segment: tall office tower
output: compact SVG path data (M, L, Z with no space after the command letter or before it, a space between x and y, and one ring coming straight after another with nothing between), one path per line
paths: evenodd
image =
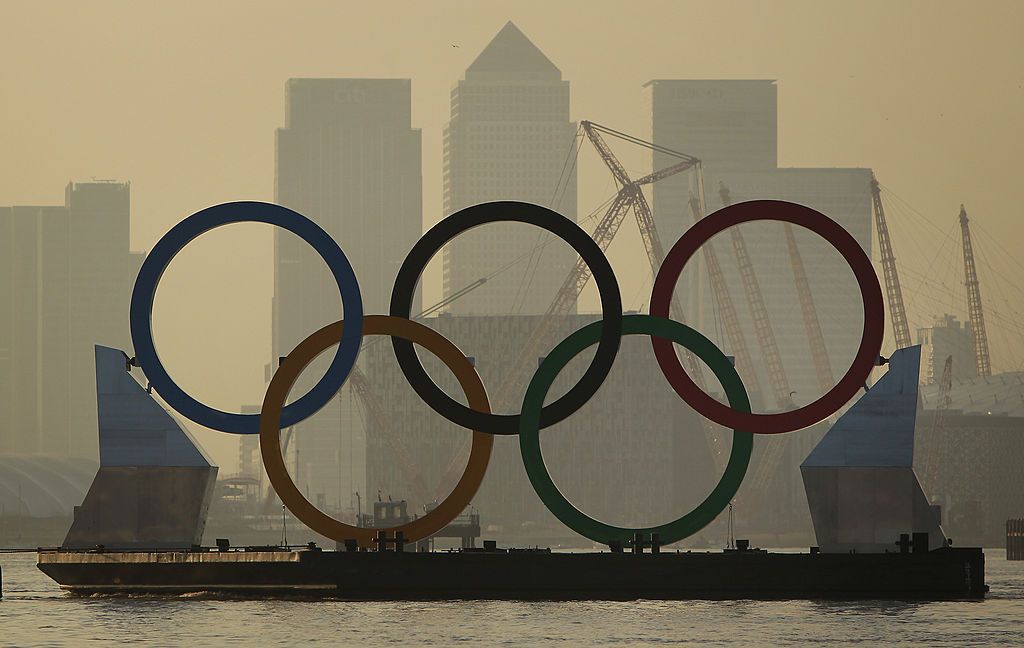
M652 116L652 142L700 158L706 174L726 173L732 171L773 170L777 167L777 86L772 80L653 80L645 85ZM661 207L654 212L659 232L667 248L691 223L688 203L690 192L695 189L691 174L679 174L653 184L653 202ZM677 160L661 153L654 152L654 162L656 169L669 165ZM717 205L717 183L707 178L708 202Z
M516 26L509 21L475 59L451 93L451 119L444 131L444 212L448 214L478 203L500 200L519 200L549 207L571 219L576 220L576 168L568 162L577 127L569 118L569 82L563 79L560 71ZM508 265L506 270L489 278L487 285L453 302L447 311L459 314L538 314L546 311L575 259L571 249L534 228L520 224L490 224L459 235L443 251L443 284L446 297Z
M70 386L69 391L70 412L76 425L88 426L88 434L73 434L70 443L70 454L91 456L98 452L98 434L96 427L95 344L130 350L129 309L132 288L138 268L133 260L140 256L130 251L130 184L118 182L82 182L67 184L65 202L69 220L68 295L72 323L69 333Z
M357 273L365 313L388 313L392 283L402 261L422 231L421 132L411 127L411 81L407 79L290 79L286 86L286 125L276 133L276 201L305 215L326 230L343 249ZM273 340L275 359L285 355L313 331L343 316L335 281L318 255L298 238L277 229L275 233L275 273ZM322 496L332 505L348 505L349 494L340 495L339 466L349 464L338 456L340 407L329 407L296 430L297 481L302 489ZM293 390L296 395L304 393L318 377L320 364L310 368Z
M706 209L710 213L724 206L720 188L727 187L731 204L756 199L785 200L813 207L841 224L870 256L872 219L869 168L778 168L777 163L777 85L771 80L656 80L646 84L652 115L652 135L654 143L699 157L703 161ZM773 221L740 225L775 335L793 399L797 405L807 404L822 394L805 329L783 226ZM846 262L815 234L798 227L794 230L835 380L847 370L859 344L863 321L858 290ZM715 238L713 243L765 396L762 410L777 409L729 233ZM688 265L677 289L689 322L714 339L727 353L735 352L724 337L702 257ZM652 207L659 232L668 248L692 222L688 197L697 189L694 179L680 175L654 184ZM800 502L804 494L795 469L813 446L820 431L811 429L787 435L786 443L791 451L778 471L794 477L785 487ZM671 163L671 157L655 152L652 160L656 169Z
M6 347L6 362L0 366L0 448L5 452L67 454L69 432L67 355L68 347L68 219L64 207L15 206L0 209L0 244L5 248L0 253L4 270L0 272L0 347Z
M97 458L96 397L94 374L94 344L103 344L130 350L128 310L134 273L129 246L129 184L114 182L69 183L63 207L0 207L0 420L0 452L43 453L67 457Z

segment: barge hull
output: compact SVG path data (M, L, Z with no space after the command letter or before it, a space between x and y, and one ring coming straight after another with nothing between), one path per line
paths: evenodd
M917 554L778 554L757 552L629 554L601 553L552 553L535 551L424 553L299 551L157 552L40 552L38 567L64 589L77 594L165 594L211 592L250 596L272 595L321 596L351 600L511 599L515 600L862 599L945 600L984 598L984 555L980 549L956 548Z

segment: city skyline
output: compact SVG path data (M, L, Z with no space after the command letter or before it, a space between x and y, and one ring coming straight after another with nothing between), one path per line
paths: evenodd
M713 63L706 54L666 67L664 57L648 56L649 66L617 64L610 51L601 64L584 70L577 61L592 49L555 38L553 25L568 18L555 9L551 26L536 16L513 17L528 35L547 44L548 55L559 63L574 84L572 119L591 117L596 111L603 113L599 120L628 132L644 134L641 84L652 78L686 78L682 71L707 69L709 76L743 78L759 77L780 79L780 141L786 142L779 159L785 165L841 164L862 165L874 167L882 180L943 228L955 218L955 203L965 202L999 240L1012 210L999 206L1007 194L983 188L1012 186L1001 175L1007 167L986 159L975 164L979 170L961 169L955 174L945 162L936 176L936 160L951 157L942 154L959 145L960 135L928 154L926 149L909 151L908 146L884 147L879 142L891 140L924 144L943 139L923 135L954 116L971 132L972 110L962 103L935 116L918 110L898 112L895 102L857 103L880 108L857 116L827 97L829 87L847 94L859 87L868 64L841 59L838 69L850 72L845 77L808 70L775 53L758 60L750 56ZM60 163L40 157L25 169L13 167L0 176L0 204L50 202L38 197L44 188L69 177L82 177L94 173L132 180L136 189L133 228L133 249L146 249L173 223L206 204L234 198L270 199L272 183L267 181L270 164L267 155L270 130L284 122L272 114L280 110L282 81L296 75L296 68L334 67L335 74L309 76L337 76L337 65L284 62L267 64L256 82L247 76L239 99L249 103L253 117L226 122L220 109L186 112L191 128L209 128L217 135L205 143L182 129L183 116L165 121L164 132L134 137L131 145L116 140L107 148L86 145L101 132L110 132L103 111L104 101L94 98L78 106L77 120L96 120L98 128L82 130L79 140L86 144ZM270 277L269 230L246 226L209 234L184 252L169 272L155 315L157 335L170 369L207 402L235 408L260 395L268 345L270 328L236 340L226 339L214 324L221 318L205 319L175 314L176 309L195 303L195 312L201 311L204 303L233 304L246 320L269 321L269 294L254 288L265 283L257 280L235 294L224 294L224 288L241 277ZM447 88L508 17L481 10L491 23L491 28L465 26L440 32L460 36L444 43L444 61L435 73L419 74L412 56L374 64L373 76L401 76L413 79L413 123L424 130L424 225L428 225L440 218L439 188L440 128L447 105ZM624 268L624 300L643 292L643 279L632 279L627 264L641 250L626 237L611 252L613 264ZM592 164L581 169L580 196L582 213L604 198L600 188L606 181L605 170ZM999 51L996 38L988 50L993 63L982 72L971 65L972 79L962 83L965 94L971 86L1005 80L1000 62L1012 59ZM202 380L204 361L216 348L223 358L224 373L237 377L226 384L210 386ZM845 118L849 135L840 147L834 138L820 138L827 121ZM18 147L30 136L42 144L48 140L27 122L16 131L5 131L6 138ZM965 38L981 29L978 17L960 15L942 18L967 30ZM181 288L212 269L215 278L202 281L208 288L200 295ZM164 158L174 164L147 162L132 148L148 142L155 158ZM224 460L225 444L214 435L199 437L213 448L218 459ZM921 324L942 309L910 304ZM213 259L218 245L232 245L232 264ZM881 77L872 82L879 98L894 90L892 83ZM894 131L878 130L878 136L865 136L887 119L899 122ZM436 268L426 282L436 298L441 296ZM1020 96L1009 89L1008 101L998 107L1008 115ZM13 88L33 88L20 73L12 76ZM991 135L982 137L997 158L1008 144L996 147ZM140 95L141 107L160 96L151 89ZM127 133L141 133L142 123L126 119ZM592 310L597 302L585 291L582 310ZM904 246L903 258L921 256L909 242ZM653 38L649 44L652 52L665 53L665 45ZM752 20L742 19L731 29L749 30ZM120 165L137 159L143 162L134 172ZM989 118L984 133L999 123L1000 113ZM235 163L248 157L259 162L255 166ZM56 104L46 107L42 115L56 115ZM16 118L22 109L16 101L10 108ZM951 63L946 72L953 75L962 69ZM377 74L406 67L405 74ZM346 70L356 72L360 66L353 62ZM661 73L667 67L675 68L676 74ZM251 101L260 95L269 98L264 102ZM152 60L152 54L142 53L141 60ZM152 87L134 80L138 89ZM146 109L145 114L162 114L159 110ZM926 100L931 86L921 89ZM204 331L209 331L209 340L201 340ZM893 233L898 246L900 231ZM64 20L58 16L49 16L48 20ZM205 80L195 90L208 87ZM616 53L627 59L634 54ZM810 94L816 87L822 96ZM940 177L943 183L926 179ZM44 170L26 173L28 168ZM125 116L116 110L109 114ZM644 166L642 157L635 163Z
M738 645L1017 645L1024 606L1024 268L1020 151L1024 151L1024 3L1020 0L730 0L538 1L180 0L0 0L0 626L15 646L149 643L210 648L238 644L593 646L728 643Z

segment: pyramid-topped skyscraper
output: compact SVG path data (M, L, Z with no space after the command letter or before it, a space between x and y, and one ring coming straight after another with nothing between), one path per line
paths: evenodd
M561 72L526 36L516 25L509 20L467 69L465 75L467 80L486 80L490 78L507 81L512 78L541 80L546 81L561 81Z
M575 221L576 215L576 177L573 164L566 164L577 127L569 115L569 82L562 79L561 71L511 21L504 26L466 70L464 79L458 82L451 95L451 119L444 133L444 207L446 215L473 204L497 200L519 200L547 206ZM455 314L544 314L575 259L567 245L543 245L548 234L521 224L493 224L464 233L446 246L444 253L444 293L446 297L484 277L489 277L487 285L453 302L447 309ZM488 276L509 264L508 269L494 276Z

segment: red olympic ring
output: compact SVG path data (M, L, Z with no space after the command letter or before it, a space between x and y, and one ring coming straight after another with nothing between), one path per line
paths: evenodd
M696 411L708 419L725 427L763 434L779 434L805 428L818 423L837 411L861 389L878 361L884 333L884 306L881 288L869 258L854 238L836 222L814 209L793 203L770 200L757 200L730 205L709 215L689 228L672 247L657 275L652 291L649 314L668 319L672 294L684 266L703 244L720 232L743 223L765 220L787 222L813 231L833 246L847 261L859 285L864 309L864 321L860 345L849 369L833 388L812 403L792 411L767 414L746 413L735 410L717 401L700 389L687 374L680 363L670 340L652 336L652 345L661 370L676 393Z

